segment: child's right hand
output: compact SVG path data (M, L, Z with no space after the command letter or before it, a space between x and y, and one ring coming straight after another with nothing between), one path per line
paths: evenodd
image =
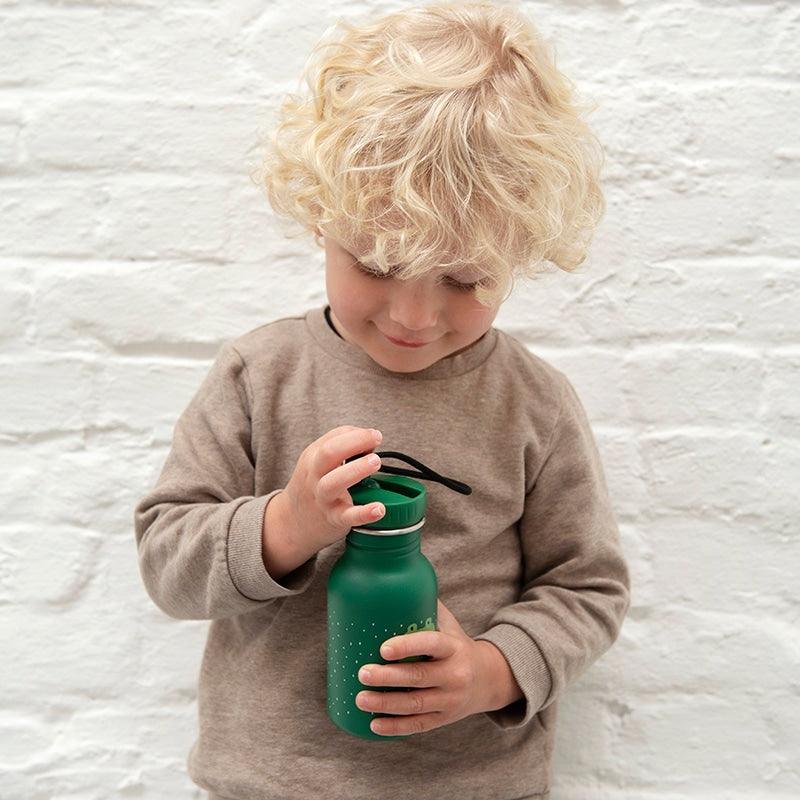
M382 504L354 505L347 489L380 469L380 458L373 453L344 464L344 460L360 453L368 453L380 443L382 437L375 430L350 426L341 426L329 431L306 447L298 460L292 476L284 490L292 518L292 535L297 537L302 546L313 546L315 552L343 538L352 527L374 522L380 518L372 513L376 506L386 511Z

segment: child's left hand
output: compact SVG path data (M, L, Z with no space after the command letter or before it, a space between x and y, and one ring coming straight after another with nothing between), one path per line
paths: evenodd
M364 665L359 672L359 681L370 686L419 687L420 691L400 692L359 692L356 698L357 706L364 711L404 715L399 717L374 719L370 726L373 732L384 735L404 735L423 732L452 723L470 715L490 708L489 691L494 679L484 646L486 642L474 640L466 634L451 612L438 599L437 630L423 630L391 638L381 646L381 657L394 660L419 655L430 655L433 660L381 665ZM390 644L392 648L391 655L384 652ZM364 668L371 670L368 678L364 674Z

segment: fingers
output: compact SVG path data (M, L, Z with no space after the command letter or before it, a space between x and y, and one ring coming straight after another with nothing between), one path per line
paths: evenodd
M436 660L440 660L452 657L457 653L461 646L460 640L451 635L443 635L442 630L420 630L391 638L384 642L380 649L381 656L388 661L396 662L406 658L415 657L430 658ZM422 662L406 662L412 664L418 664ZM418 667L410 667L412 672ZM472 640L468 640L472 645Z
M348 488L354 485L364 478L380 470L381 465L380 458L375 454L369 454L337 467L322 477L319 483L319 490L323 499L332 500L345 493Z
M380 437L370 429L360 428L353 428L344 430L335 429L330 437L323 436L315 452L312 467L319 481L320 490L328 497L333 498L343 493L346 489L379 469L381 464L369 460L368 454L345 464L345 460L361 453L370 453L380 442Z
M364 664L357 674L359 681L366 688L380 687L403 688L423 688L445 686L449 685L449 677L453 668L440 661L429 662L407 662L400 664L396 663L384 665L376 664Z
M298 473L302 476L298 497L305 495L308 499L297 503L298 514L308 516L307 530L332 530L338 538L350 528L373 523L385 514L386 510L382 503L354 504L347 489L380 469L380 459L370 452L380 443L381 436L371 429L352 426L341 426L327 432L304 451L302 460L306 468ZM327 532L320 541L328 542L330 538Z
M365 505L352 505L344 510L341 515L342 523L350 528L365 525L374 522L384 516L385 511L385 507L379 503Z
M376 713L387 713L395 715L427 714L437 712L444 712L448 707L449 694L432 687L426 691L410 692L360 692L356 697L356 704L359 709Z

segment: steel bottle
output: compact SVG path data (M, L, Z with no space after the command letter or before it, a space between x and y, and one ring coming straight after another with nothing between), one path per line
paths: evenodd
M443 483L456 491L469 495L472 491L466 484L439 475L426 466L404 454L392 451L378 452L381 457L401 458L421 468L421 472L382 465L381 471L351 487L349 491L355 505L366 505L378 501L386 507L386 514L375 523L352 528L347 535L345 551L330 572L327 589L327 713L332 722L342 730L357 737L374 740L406 738L374 734L368 726L375 717L392 715L363 711L356 706L355 697L361 691L413 691L408 687L381 687L362 684L357 675L364 664L387 664L380 654L380 647L389 638L422 630L436 630L438 583L433 566L421 551L421 534L424 526L427 501L426 486L408 476L413 475ZM407 657L401 661L429 660L429 655Z

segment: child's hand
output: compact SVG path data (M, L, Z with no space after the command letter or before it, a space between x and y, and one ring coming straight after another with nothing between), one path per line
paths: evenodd
M291 478L284 491L292 517L292 531L302 542L303 546L312 545L315 552L337 541L346 535L352 527L374 522L381 516L372 513L376 506L386 511L382 504L354 505L347 488L380 469L380 458L374 454L343 464L346 459L361 453L368 453L380 443L382 436L375 430L350 426L341 426L329 431L306 447L299 458Z
M438 631L418 631L389 639L381 647L382 658L395 660L418 655L430 655L434 660L382 665L366 664L359 672L359 679L365 686L424 687L417 691L378 692L362 691L356 697L356 705L364 711L402 715L394 718L379 718L370 723L374 733L391 736L425 732L457 721L472 714L493 708L490 692L496 677L481 643L469 637L449 610L438 600ZM393 651L390 655L384 651L389 644ZM364 668L369 668L369 676L364 676Z

